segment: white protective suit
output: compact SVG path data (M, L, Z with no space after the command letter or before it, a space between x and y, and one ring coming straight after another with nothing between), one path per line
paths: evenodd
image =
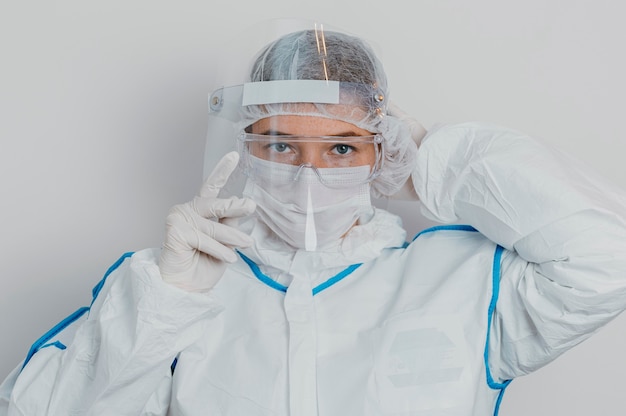
M379 209L370 223L353 228L334 252L321 253L290 250L254 220L241 225L257 239L255 248L242 250L241 261L230 266L210 295L186 292L162 282L157 264L158 250L146 250L122 257L95 289L93 303L65 321L34 345L23 368L19 365L0 388L0 415L290 415L294 416L453 415L494 415L508 381L541 367L600 328L626 307L626 196L577 169L565 157L516 132L492 126L471 123L439 127L428 134L420 148L412 179L426 214L439 221L465 223L428 229L407 244L398 217Z

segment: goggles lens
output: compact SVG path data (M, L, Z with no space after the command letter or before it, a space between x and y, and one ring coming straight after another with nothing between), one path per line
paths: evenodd
M240 152L242 156L243 170L245 174L253 179L257 174L255 167L254 159L275 163L278 170L283 171L282 180L297 181L311 175L304 173L312 170L319 181L330 187L352 186L371 181L379 172L383 158L382 136L378 135L358 136L313 136L269 135L246 133L242 133L240 137ZM336 172L358 167L360 172L367 171L366 175L359 175L360 179L344 181L329 180L325 173ZM288 178L283 174L286 170L294 173Z

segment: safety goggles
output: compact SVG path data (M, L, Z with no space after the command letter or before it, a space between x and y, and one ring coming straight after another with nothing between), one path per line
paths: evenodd
M313 136L271 135L243 133L239 137L239 147L243 172L252 179L261 175L275 182L301 182L314 179L331 188L351 187L369 182L378 175L384 159L384 150L382 136L378 135L356 136Z

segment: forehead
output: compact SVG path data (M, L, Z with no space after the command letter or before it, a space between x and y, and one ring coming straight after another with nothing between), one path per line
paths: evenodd
M323 117L291 115L278 115L265 118L258 121L251 126L252 133L261 134L265 134L270 132L277 133L295 135L318 136L348 135L359 136L370 135L371 133L350 123L341 120L331 119Z

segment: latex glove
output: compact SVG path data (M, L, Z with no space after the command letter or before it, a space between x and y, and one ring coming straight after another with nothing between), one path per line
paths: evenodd
M411 133L411 137L418 147L420 146L422 140L427 132L425 128L414 118L405 112L392 102L390 102L388 106L388 114L400 120L406 124L409 128Z
M160 255L159 266L164 281L188 291L203 292L210 290L222 276L228 264L236 261L237 257L234 248L251 246L254 242L251 237L235 228L239 218L253 213L257 205L252 200L245 198L236 198L222 199L217 196L238 164L239 156L237 152L232 152L225 155L216 166L203 185L198 195L190 202L174 206L167 215L165 241Z
M411 138L418 148L421 144L422 140L425 136L427 132L425 128L414 118L405 112L392 102L390 102L388 106L388 114L402 121L409 129L411 134ZM391 196L392 199L413 201L417 201L419 198L417 194L411 177L410 176L400 189L395 194Z

